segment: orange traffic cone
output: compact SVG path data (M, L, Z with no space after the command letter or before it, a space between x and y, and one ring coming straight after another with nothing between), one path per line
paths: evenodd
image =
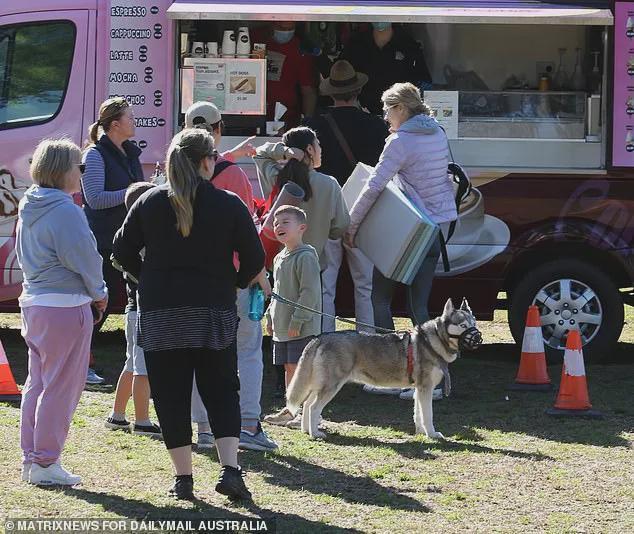
M554 408L545 411L548 415L563 416L579 416L599 418L603 415L595 410L591 410L592 406L589 400L580 334L578 330L570 330L568 334L562 370L561 382Z
M523 339L520 364L515 381L508 389L512 390L539 391L549 391L552 387L551 383L547 370L539 310L537 306L531 305L528 310L525 329Z
M21 393L17 386L11 371L6 354L0 341L0 402L13 402L21 400Z

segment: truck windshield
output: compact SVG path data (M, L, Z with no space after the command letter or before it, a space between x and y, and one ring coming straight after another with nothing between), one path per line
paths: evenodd
M69 78L72 62L75 40L75 25L69 21L54 21L34 24L22 24L0 28L0 129L45 122L53 117L61 107Z

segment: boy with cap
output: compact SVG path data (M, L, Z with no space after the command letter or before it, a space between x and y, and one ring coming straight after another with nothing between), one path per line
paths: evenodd
M260 403L263 373L262 334L261 323L248 319L249 299L249 289L238 290L237 303L239 322L237 340L238 370L240 381L240 399L242 423L239 446L243 449L269 451L277 449L277 444L267 436L260 424L261 407ZM235 163L235 159L255 155L255 149L250 143L253 138L249 138L242 143L218 157L211 182L215 187L232 192L239 196L246 205L253 217L254 207L252 186L245 172ZM216 148L220 145L223 125L221 113L215 105L209 102L196 102L188 109L185 116L185 128L205 128L213 135ZM195 382L192 398L192 420L198 424L198 449L204 449L213 447L213 438L206 411L196 389ZM266 296L270 295L271 290L264 268L257 279ZM240 258L235 258L233 262L238 263Z

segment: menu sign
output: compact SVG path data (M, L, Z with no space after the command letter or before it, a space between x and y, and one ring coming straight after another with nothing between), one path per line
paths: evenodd
M166 12L172 0L111 0L110 9L109 90L109 96L120 96L126 98L134 110L136 129L135 141L143 151L141 158L143 163L151 163L164 160L166 147L172 134L170 115L172 107L172 82L170 84L172 63L169 59L172 52L171 33L166 26L167 22Z
M616 167L634 167L634 2L616 2L615 6L614 27L614 80L613 123L613 143L612 164Z
M424 101L431 109L433 115L445 131L448 139L458 139L459 99L459 91L434 91L426 90L424 93Z
M266 60L249 59L207 58L203 59L194 58L186 61L186 66L190 61L194 69L193 96L194 101L206 101L213 102L221 112L229 114L260 115L266 115Z

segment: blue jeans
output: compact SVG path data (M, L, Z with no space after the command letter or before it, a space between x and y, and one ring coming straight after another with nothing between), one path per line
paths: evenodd
M441 249L440 238L438 238L427 254L407 291L407 311L413 323L417 321L421 324L429 319L428 302L432 286L435 271L440 255ZM373 272L372 289L372 300L375 326L383 328L394 329L394 323L391 308L393 293L396 282L383 276L375 267Z

